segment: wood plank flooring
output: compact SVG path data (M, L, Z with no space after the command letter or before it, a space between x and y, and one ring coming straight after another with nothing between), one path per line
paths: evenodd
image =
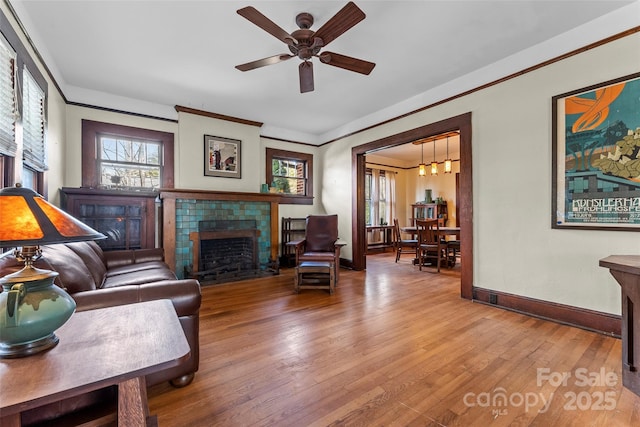
M435 275L429 267L420 272L405 255L397 265L391 253L368 256L368 269L362 273L341 269L339 286L333 296L322 290L306 290L297 295L293 293L293 270L284 270L280 276L204 287L201 313L201 364L193 384L179 390L162 384L149 389L150 409L162 427L209 426L640 426L640 398L621 386L621 340L461 299L459 295L459 266Z

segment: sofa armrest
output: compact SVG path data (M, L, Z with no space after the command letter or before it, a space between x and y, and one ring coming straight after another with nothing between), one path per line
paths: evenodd
M201 304L200 283L194 279L183 279L181 280L168 280L137 285L129 285L78 292L71 295L77 306L77 311L83 311L100 308L168 298L172 303L179 317L197 314Z
M134 264L143 262L154 261L164 261L164 252L162 248L153 248L151 249L118 250L114 251L105 251L104 256L107 269L124 265Z

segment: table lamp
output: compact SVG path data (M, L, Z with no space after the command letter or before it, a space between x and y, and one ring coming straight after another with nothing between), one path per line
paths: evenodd
M106 237L48 202L36 192L19 186L0 189L0 247L9 248L16 248L14 254L17 260L24 263L24 268L0 279L3 291L0 295L0 358L22 357L50 349L58 343L58 337L53 333L70 318L76 307L74 300L61 288L53 284L58 272L37 268L32 265L42 255L39 245L43 245L100 239Z

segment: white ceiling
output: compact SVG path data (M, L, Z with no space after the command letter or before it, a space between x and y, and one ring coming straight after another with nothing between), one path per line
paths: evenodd
M233 66L288 51L286 45L237 14L236 10L250 4L288 32L296 30L295 15L306 10L315 17L314 31L345 5L347 1L188 1L150 0L128 1L101 0L71 1L49 0L6 0L13 8L68 101L173 119L177 118L175 104L264 123L261 135L319 144L500 78L640 24L640 0L567 1L527 0L498 1L488 0L462 1L355 1L368 17L333 42L329 50L377 63L369 77L323 64L314 58L315 92L299 94L297 59L242 73Z

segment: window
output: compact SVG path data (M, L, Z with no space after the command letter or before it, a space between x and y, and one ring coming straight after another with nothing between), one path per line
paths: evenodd
M371 169L366 169L365 176L365 224L368 226L374 225L372 223L372 208L373 204L372 197L372 176Z
M90 188L122 188L151 191L160 188L174 188L174 135L170 133L88 120L82 120L82 186Z
M391 224L395 214L395 174L389 171L367 168L365 172L365 224L368 226Z
M37 83L30 72L25 68L23 71L23 115L22 121L23 127L23 180L29 178L24 175L43 172L47 169L45 147L45 119L44 110L45 97L44 92ZM30 179L34 186L37 182L37 179ZM38 187L29 187L36 191ZM23 186L26 186L23 181Z
M121 188L144 189L156 189L161 186L162 178L162 143L158 141L147 141L121 137L114 135L100 134L98 138L98 147L97 170L100 176L99 186L106 188L113 186Z
M271 186L275 186L284 197L282 203L299 204L313 204L313 156L309 154L266 148L266 181Z
M7 186L13 185L13 164L17 149L17 145L15 139L15 125L17 112L15 71L16 65L16 54L4 37L0 34L0 188Z

